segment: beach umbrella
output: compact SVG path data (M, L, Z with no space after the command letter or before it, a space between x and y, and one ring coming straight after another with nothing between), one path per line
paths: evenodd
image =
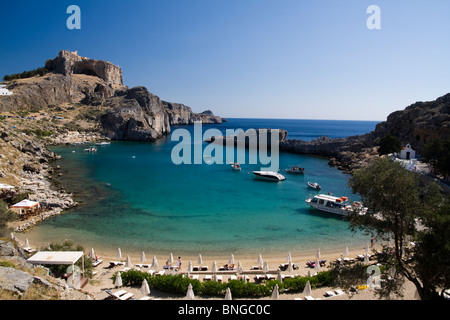
M89 257L93 260L95 260L95 253L93 248L92 247L89 255Z
M320 262L319 260L316 260L315 267L314 266L314 271L319 272L320 272L321 269Z
M237 271L238 273L242 273L243 272L243 268L241 263L242 262L238 261L238 266Z
M367 242L365 249L365 254L370 254L370 248L368 243Z
M279 299L279 289L278 284L275 284L271 298L276 300Z
M288 271L290 274L293 270L293 266L292 262L289 262L288 265Z
M234 257L234 256L235 255L231 254L229 261L230 266L231 264L235 264Z
M311 271L309 268L307 275L308 277L312 277Z
M349 251L347 245L344 250L344 252L343 256L347 258L349 257Z
M132 267L132 265L130 257L127 255L125 266L126 267Z
M232 296L230 288L228 287L226 290L225 299L223 300L232 300Z
M156 269L158 268L158 262L156 256L153 256L152 265L151 263L151 268Z
M269 268L267 260L264 262L264 264L263 269L262 269L264 273L267 273L269 270Z
M140 292L145 296L149 295L150 293L150 289L148 283L146 279L145 278L142 282L141 289L140 287Z
M188 278L190 274L193 270L192 263L189 259L188 263L187 272Z
M27 249L31 248L29 242L28 238L26 238L24 248Z
M197 263L201 265L202 263L203 265L203 262L201 254L199 254Z
M119 271L116 276L116 278L114 284L117 287L121 287L123 285L121 276L120 271Z
M283 281L283 279L281 273L280 269L279 271L278 269L277 280L281 282Z
M304 296L310 296L312 295L312 291L311 286L309 281L308 281L305 286L303 293Z
M186 297L186 299L191 300L193 300L195 298L193 290L192 284L189 283L187 292Z
M122 257L121 249L119 248L118 248L116 256L118 259L121 259Z
M369 264L370 263L369 260L369 256L370 255L366 254L364 256L364 264Z
M292 258L290 250L288 253L287 259L287 263L292 263Z
M320 250L318 247L316 254L316 258L319 259L321 258L321 255Z
M212 272L214 273L218 271L216 262L214 259L212 267Z
M169 260L169 264L172 265L173 263L173 255L174 254L170 253Z
M139 260L143 263L146 262L146 257L144 251L142 251L141 255L141 259Z
M262 266L263 265L263 261L261 253L258 258L258 262L257 262L259 266Z

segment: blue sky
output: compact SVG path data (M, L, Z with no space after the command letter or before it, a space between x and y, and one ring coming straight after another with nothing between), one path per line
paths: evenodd
M0 23L3 39L0 45L0 76L44 66L45 60L55 57L61 49L76 51L82 56L109 61L123 68L125 84L130 87L141 85L164 100L186 104L198 112L208 109L224 117L372 120L385 120L389 113L400 110L417 101L428 101L450 92L450 1L380 0L303 0L156 0L36 1L16 0L2 4ZM69 30L66 26L67 6L77 4L81 10L81 30ZM377 4L381 10L381 30L369 30L366 26L368 5Z

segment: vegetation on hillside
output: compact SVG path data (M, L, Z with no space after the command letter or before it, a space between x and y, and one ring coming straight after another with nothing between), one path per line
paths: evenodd
M41 76L42 76L49 72L46 68L42 67L34 70L28 71L24 71L21 73L14 74L8 75L6 75L2 78L6 81L14 80L17 79L21 79L30 78L38 75Z

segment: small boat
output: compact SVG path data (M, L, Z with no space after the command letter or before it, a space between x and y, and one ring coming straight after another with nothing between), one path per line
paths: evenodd
M285 170L287 173L294 174L303 174L304 172L304 168L300 167L294 166Z
M320 185L316 182L317 183L307 182L308 187L309 187L316 190L321 190L321 189Z
M98 142L100 143L96 143L96 145L104 146L109 145L110 145L110 142Z
M240 171L241 169L241 167L239 163L233 163L232 161L231 165L232 169L236 171Z
M97 150L98 149L94 147L90 147L85 149L84 148L84 152L96 152Z
M285 180L286 178L282 175L276 172L270 171L252 171L252 174L253 172L255 178L261 179L267 181L276 181L276 182Z
M355 211L361 214L365 214L367 212L367 208L363 207L360 202L353 202L351 205L348 201L348 198L344 196L342 197L337 197L329 195L324 194L320 194L304 201L311 206L311 207L322 211L336 214L340 215L345 216Z

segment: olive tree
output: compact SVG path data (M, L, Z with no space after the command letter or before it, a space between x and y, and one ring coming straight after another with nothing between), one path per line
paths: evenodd
M382 241L382 249L377 254L379 261L383 264L384 276L383 286L379 292L381 296L389 296L393 294L401 294L401 285L405 278L412 282L416 287L421 299L431 299L438 298L437 290L444 288L448 283L448 277L445 273L450 265L449 219L449 213L448 208L437 184L424 182L420 175L410 172L403 168L401 164L384 157L376 159L369 167L357 170L349 180L349 185L354 193L358 193L361 197L364 206L368 208L367 213L362 215L354 213L349 216L351 230L358 229L375 236ZM442 229L448 230L445 235ZM439 269L440 275L435 275ZM439 259L435 258L437 254Z

